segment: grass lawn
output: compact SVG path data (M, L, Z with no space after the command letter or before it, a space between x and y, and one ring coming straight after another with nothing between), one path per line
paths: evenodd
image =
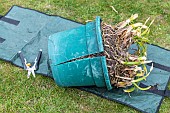
M8 63L0 60L0 112L14 113L27 112L41 112L45 113L66 112L99 112L103 113L108 112L117 113L121 112L126 113L137 113L138 111L118 103L101 98L89 93L75 89L71 88L61 88L56 85L52 79L38 75L35 79L31 77L29 80L26 76L27 72ZM104 21L114 25L116 23L123 20L127 19L131 14L138 13L139 15L138 20L144 22L148 17L155 18L155 21L151 28L151 33L150 38L151 42L157 45L161 46L170 50L170 1L166 0L108 0L0 0L0 15L5 14L9 10L12 5L18 5L20 6L38 10L45 13L55 15L59 15L72 20L80 22L85 23L86 20L94 20L96 16L100 16ZM160 109L160 113L169 113L170 109L170 99L166 98L163 103ZM118 12L117 15L109 6L114 6Z

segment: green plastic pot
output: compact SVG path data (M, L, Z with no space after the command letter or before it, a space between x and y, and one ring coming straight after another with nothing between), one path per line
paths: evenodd
M100 17L96 17L96 20L92 22L87 23L87 24L80 27L65 31L54 34L49 37L48 44L48 49L50 65L52 71L53 77L55 81L58 86L66 87L77 86L94 86L94 85L98 87L107 87L108 90L112 89L106 63L106 59L105 56L100 56L87 58L83 56L85 56L102 52L104 51L102 42L101 31L100 27L101 21Z

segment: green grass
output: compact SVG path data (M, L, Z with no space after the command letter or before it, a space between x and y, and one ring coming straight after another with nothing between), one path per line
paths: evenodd
M106 100L89 93L81 91L76 89L70 88L61 88L55 85L54 81L52 79L38 75L35 79L33 78L27 79L26 76L27 72L6 62L0 60L0 111L9 113L32 112L42 112L46 113L63 112L99 112L103 113L108 112L117 113L121 112L126 113L137 113L137 111L133 109L115 102ZM170 49L170 9L170 1L166 0L138 0L138 2L135 0L71 0L0 0L0 14L5 14L9 10L12 5L18 5L20 6L38 10L47 13L47 14L58 15L80 22L85 23L86 20L93 20L97 15L101 17L104 21L109 23L113 25L118 22L127 19L132 14L137 13L140 15L138 20L144 22L148 17L155 18L155 21L151 28L151 32L150 39L152 43L161 46L165 48ZM170 109L170 99L166 98L163 102L160 111L162 113L169 113ZM111 5L114 6L119 13L117 15L110 7Z

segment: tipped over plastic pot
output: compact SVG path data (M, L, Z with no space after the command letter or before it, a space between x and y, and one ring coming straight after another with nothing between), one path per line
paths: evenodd
M87 24L80 27L65 31L54 34L49 37L48 44L48 49L50 65L52 71L53 77L55 81L58 86L66 87L79 86L92 86L103 87L107 87L108 90L112 89L109 76L108 73L106 61L106 57L101 55L97 55L104 51L103 46L102 40L101 31L100 27L101 21L100 17L96 17L96 20L92 22L87 23Z

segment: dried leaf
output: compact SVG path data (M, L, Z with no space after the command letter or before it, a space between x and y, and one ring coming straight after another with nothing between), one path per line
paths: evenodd
M115 12L118 14L118 11L112 6L110 6L113 10Z

